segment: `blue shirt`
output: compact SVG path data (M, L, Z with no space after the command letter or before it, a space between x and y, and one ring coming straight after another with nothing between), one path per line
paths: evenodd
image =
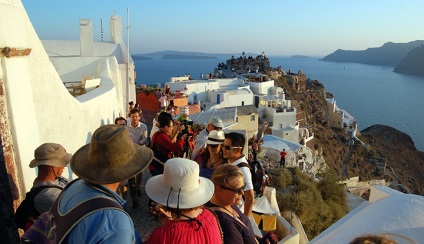
M65 238L64 243L136 243L136 233L132 219L124 212L117 210L110 209L96 212L86 217L74 227L67 237ZM79 180L72 185L65 191L59 204L59 209L61 213L66 213L78 204L84 201L97 196L107 196L107 195L93 188L83 180ZM101 186L103 190L108 192L116 196L116 198L120 200L120 204L124 205L125 201L112 191L105 187Z

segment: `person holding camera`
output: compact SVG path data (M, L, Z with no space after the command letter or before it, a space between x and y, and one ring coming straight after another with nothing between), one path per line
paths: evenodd
M150 145L154 153L154 158L152 162L149 166L149 169L152 176L158 175L163 173L164 165L168 159L173 158L173 156L179 153L184 144L187 135L182 135L178 140L177 137L183 128L178 121L174 121L171 114L163 112L158 116L159 129L153 136Z

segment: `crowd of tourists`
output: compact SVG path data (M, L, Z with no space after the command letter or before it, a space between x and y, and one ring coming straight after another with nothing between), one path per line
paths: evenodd
M51 236L66 243L195 243L256 243L257 238L254 234L249 218L254 204L254 185L252 181L251 169L243 152L246 141L245 135L235 132L224 133L222 120L214 116L193 141L193 154L189 157L182 158L181 152L188 135L181 132L186 129L182 122L174 119L170 113L163 111L156 115L149 135L146 124L142 122L142 111L131 103L127 118L117 117L113 125L103 125L93 133L90 143L83 146L72 155L61 145L56 143L44 143L35 150L34 157L29 166L38 168L38 173L30 192L38 191L33 197L33 202L36 212L25 220L25 225L19 227L25 230L22 240L30 240L39 234L34 226L40 226L38 215L49 213L55 217L55 235L50 234L52 228L45 233L46 238ZM151 233L141 238L135 229L132 219L126 212L127 189L129 190L133 208L140 207L136 197L142 193L140 190L141 174L147 168L152 176L146 181L145 192L149 198L150 213L158 218L162 225ZM70 182L61 175L68 163L73 173L79 178ZM96 198L99 203L94 209L86 203ZM244 207L241 211L238 206L244 201Z

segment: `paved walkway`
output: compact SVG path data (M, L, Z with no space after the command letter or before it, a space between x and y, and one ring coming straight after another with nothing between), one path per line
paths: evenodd
M159 226L160 226L160 222L157 220L150 214L148 206L148 198L145 191L145 184L147 180L151 175L147 168L143 173L143 177L140 189L143 195L137 197L140 205L137 209L133 209L132 204L132 200L130 196L127 196L127 207L129 215L131 216L137 231L142 238L145 233L150 233Z

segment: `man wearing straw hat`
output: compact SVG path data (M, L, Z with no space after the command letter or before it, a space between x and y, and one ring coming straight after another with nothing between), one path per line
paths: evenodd
M124 200L115 193L120 182L132 177L146 169L153 158L153 152L149 148L134 144L128 135L128 131L126 127L117 125L104 125L97 129L94 133L91 139L91 143L80 148L73 156L70 163L72 171L81 179L73 183L69 188L65 190L59 201L59 209L62 214L66 214L76 206L83 202L95 197L105 197L124 205ZM78 223L71 231L64 241L67 243L134 243L138 236L135 231L133 222L129 216L124 212L118 209L107 209L95 212L87 216Z

